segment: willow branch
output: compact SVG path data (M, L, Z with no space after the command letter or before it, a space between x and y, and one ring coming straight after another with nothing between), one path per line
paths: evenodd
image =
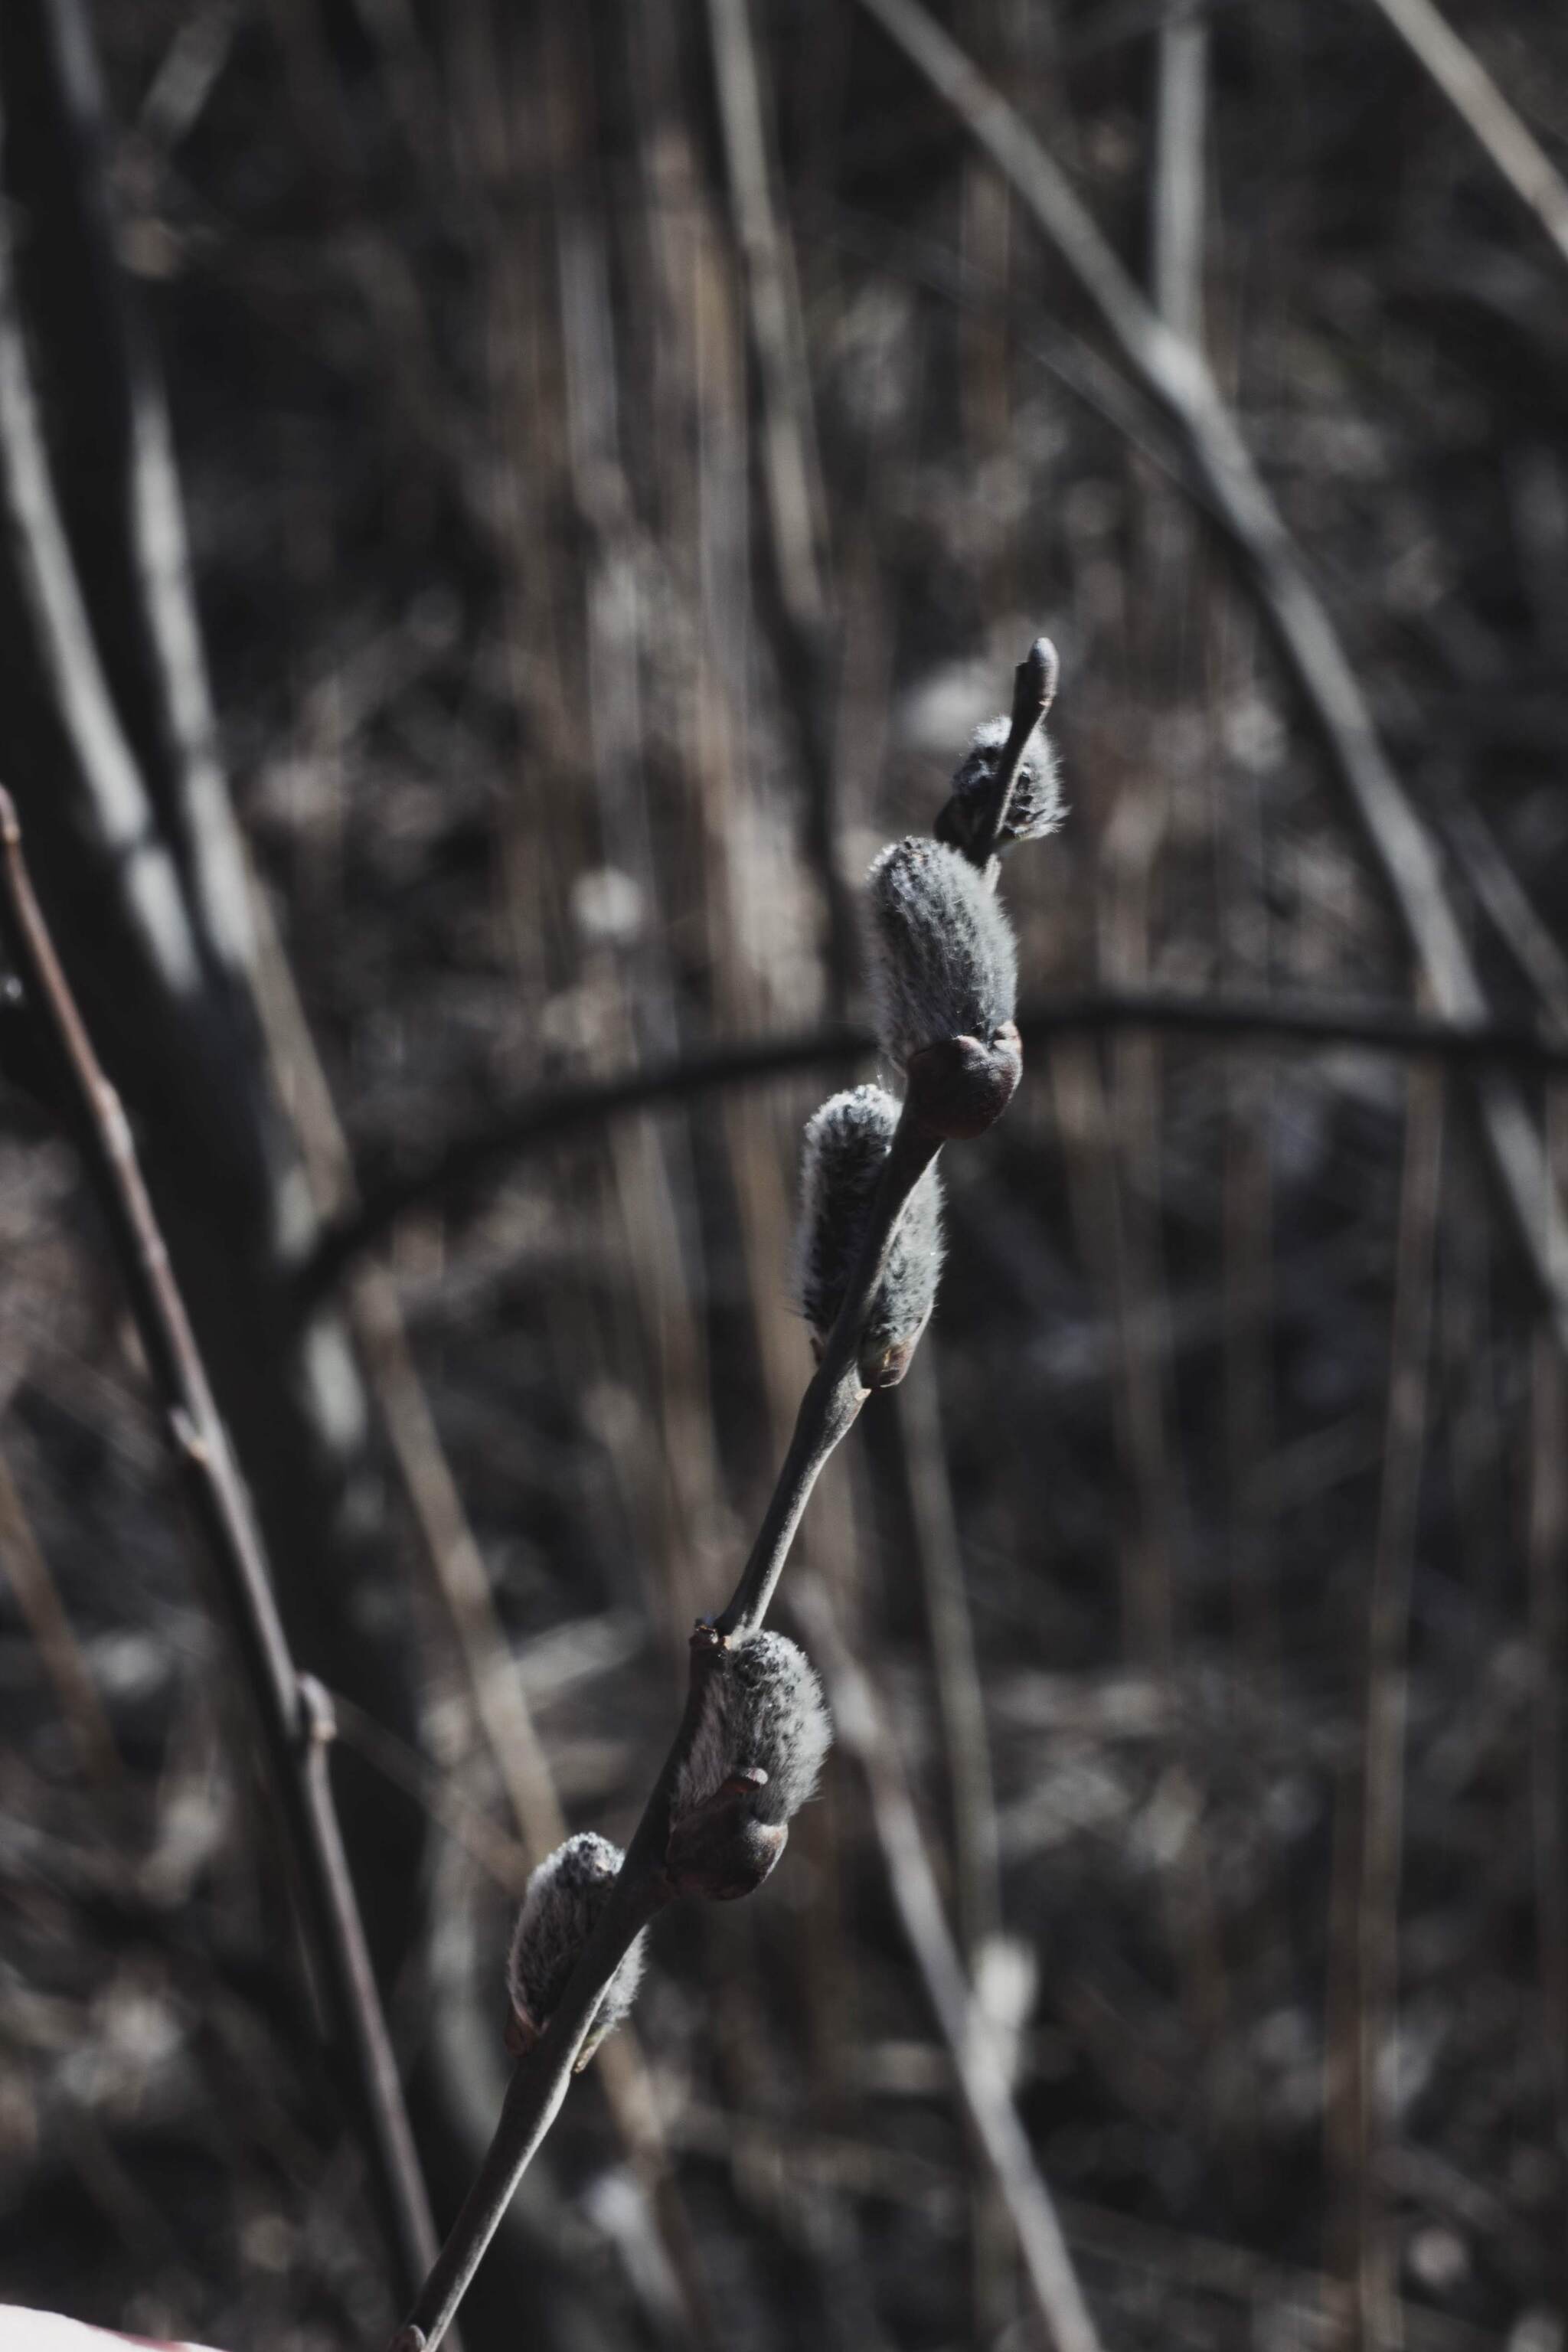
M701 1722L705 1680L729 1671L731 1635L752 1632L763 1623L807 1502L826 1461L857 1420L868 1391L859 1373L859 1352L905 1210L942 1145L924 1123L912 1089L899 1119L848 1276L839 1311L802 1400L792 1440L754 1543L726 1607L693 1633L687 1708L603 1912L541 2039L519 2061L490 2147L464 2207L390 2352L436 2352L531 2160L552 2124L612 1979L633 1942L673 1893L666 1873L674 1791ZM1026 749L1049 702L1056 682L1055 652L1038 639L1016 674L1012 727L991 788L991 803L967 853L994 887L1000 864L993 853Z
M633 1941L670 1896L663 1863L671 1826L671 1796L699 1727L704 1677L727 1670L726 1635L761 1624L816 1480L832 1452L853 1425L866 1396L855 1368L859 1340L869 1318L901 1215L917 1183L938 1154L939 1143L918 1133L907 1111L894 1138L841 1309L801 1405L795 1433L753 1548L725 1610L693 1633L687 1707L606 1905L541 2040L517 2064L489 2149L449 2236L389 2352L436 2352L529 2165L557 2115L605 1992Z
M26 867L20 828L9 796L0 790L0 929L57 1071L57 1097L68 1106L106 1216L170 1443L205 1547L259 1729L267 1771L297 1879L304 1927L396 2273L410 2293L432 2257L434 2231L327 1778L325 1750L333 1727L326 1693L295 1670L274 1598L268 1565L146 1190L120 1098L103 1074L49 936Z

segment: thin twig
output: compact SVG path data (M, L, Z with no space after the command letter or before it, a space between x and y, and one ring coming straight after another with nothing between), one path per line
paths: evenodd
M1196 345L1202 344L1205 236L1205 155L1207 107L1207 21L1173 0L1169 0L1158 38L1158 94L1151 227L1152 293L1156 308L1172 329Z
M1433 1256L1440 1193L1444 1102L1441 1074L1426 1070L1411 1075L1399 1224L1396 1283L1379 1517L1369 1606L1364 1725L1359 1808L1358 1891L1347 1957L1355 1983L1345 2135L1353 2250L1353 2308L1359 2352L1373 2352L1396 2342L1394 2263L1383 2180L1389 2114L1384 2068L1396 2018L1399 1895L1403 1842L1407 1665L1412 1580L1426 1427L1434 1289Z
M1568 262L1568 187L1522 121L1474 55L1429 0L1373 0L1467 125L1495 166L1536 218L1563 259Z
M833 1009L841 1011L854 971L853 913L838 864L837 784L831 711L835 664L827 592L818 546L822 497L810 379L789 230L781 224L773 192L765 124L763 64L752 36L751 0L709 0L708 23L726 167L762 404L762 472L782 628L786 708L795 723L810 786L813 862L826 897Z
M1568 1748L1563 1693L1568 1675L1568 1474L1562 1435L1568 1422L1568 1373L1544 1330L1536 1330L1531 1355L1530 1476L1528 1545L1531 1695L1531 1803L1538 1969L1545 2058L1552 2087L1559 2181L1560 2249L1555 2282L1560 2308L1568 2313ZM1559 1171L1568 1160L1568 1101L1557 1089L1548 1109L1548 1132Z
M84 1770L103 1788L123 1785L124 1767L114 1735L45 1556L29 1520L7 1462L0 1454L0 1564L38 1652Z
M834 1448L854 1423L864 1399L854 1363L902 1211L940 1146L917 1136L907 1115L897 1130L841 1310L802 1402L795 1435L755 1544L725 1611L693 1635L690 1682L685 1713L608 1900L542 2038L517 2065L489 2150L445 2245L393 2344L392 2352L436 2352L524 2173L559 2111L583 2044L611 1979L630 1945L669 1897L663 1870L676 1780L698 1730L704 1676L725 1669L725 1635L760 1624L813 1486Z
M427 1817L449 1835L499 1887L518 1901L525 1892L532 1857L521 1842L499 1826L455 1777L442 1770L353 1701L334 1692L331 1698L340 1738L384 1779L409 1797Z
M618 1117L686 1100L703 1093L863 1061L878 1051L870 1032L833 1027L710 1047L607 1078L553 1084L531 1092L498 1116L454 1135L425 1161L365 1190L360 1204L328 1225L297 1279L301 1311L327 1295L356 1257L384 1236L403 1214L422 1202L458 1190L494 1166L514 1162L563 1139ZM1568 1043L1542 1024L1470 1017L1436 1017L1363 1001L1334 1002L1287 994L1189 994L1160 989L1108 989L1069 993L1021 1005L1016 1023L1026 1046L1074 1032L1108 1034L1144 1029L1210 1040L1355 1048L1408 1057L1431 1057L1462 1068L1568 1074Z
M968 2118L1012 2220L1035 2306L1058 2352L1098 2352L1098 2337L1077 2280L1048 2189L1038 2171L984 2016L979 2011L946 1919L904 1773L868 1679L847 1648L824 1595L815 1585L797 1595L797 1605L828 1685L838 1738L859 1763L867 1780L873 1821L901 1926L950 2053Z
M957 1917L964 1956L972 1968L1001 1924L999 1841L984 1695L950 1475L936 1363L928 1343L917 1354L897 1394L893 1423L926 1610L946 1780L951 1794Z
M1437 1011L1469 1024L1487 1019L1487 1001L1448 896L1432 838L1389 761L1342 642L1203 355L1154 313L1052 157L1014 109L917 0L862 0L862 4L991 156L1092 301L1129 365L1179 427L1225 530L1246 561L1263 608L1330 751ZM1547 1169L1542 1137L1517 1090L1493 1070L1477 1087L1483 1139L1505 1208L1559 1343L1568 1354L1568 1292L1554 1236L1565 1220Z
M101 664L53 483L38 396L17 300L12 234L5 206L0 206L0 495L24 609L35 639L38 666L81 779L88 816L101 853L121 869L123 908L170 1003L184 1010L192 995L200 963L173 857L162 837ZM0 155L6 129L0 118Z
M1464 869L1479 905L1492 925L1499 942L1534 990L1557 1033L1568 1034L1568 957L1542 919L1478 807L1461 801L1446 814L1446 828L1456 856Z
M279 1615L263 1551L142 1180L121 1100L102 1072L54 950L26 871L19 826L9 796L0 790L0 929L36 1013L47 1033L78 1113L80 1141L102 1202L170 1442L211 1559L243 1675L257 1714L271 1784L299 1879L305 1923L335 2046L342 2054L396 2274L412 2287L428 2263L435 2235L327 1779L323 1746L332 1734L326 1694L296 1673Z

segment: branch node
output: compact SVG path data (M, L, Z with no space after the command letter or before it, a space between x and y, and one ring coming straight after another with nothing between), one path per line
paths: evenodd
M191 1414L182 1403L168 1408L167 1423L173 1444L186 1463L199 1471L210 1467L210 1451L206 1441Z
M324 1748L336 1739L337 1732L335 1710L331 1694L319 1679L308 1673L297 1675L298 1711L296 1737L300 1748Z

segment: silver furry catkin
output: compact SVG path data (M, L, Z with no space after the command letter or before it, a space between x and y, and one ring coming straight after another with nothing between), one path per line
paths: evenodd
M912 835L881 852L868 876L873 988L880 1043L909 1080L909 1107L919 1132L940 1139L968 1138L983 1132L1006 1107L1021 1074L1021 1052L1013 1016L1016 986L1016 945L1007 917L981 875L956 848Z
M1016 988L1016 948L1008 918L980 876L957 850L925 837L909 836L880 852L868 876L875 997L880 1043L900 1069L920 1051L961 1034L987 1039L1013 1018Z
M563 1993L576 1962L605 1906L624 1859L620 1849L596 1833L582 1832L568 1839L534 1869L530 1877L509 1950L508 1980L512 2013L508 2033L509 2048L521 2056L540 2039ZM629 2013L644 1966L644 1937L640 1933L616 1969L577 2063L580 2072L604 2037Z
M1005 715L985 722L974 730L971 749L952 778L949 798L935 825L937 838L972 856L977 829L995 777L998 759L1012 732L1010 719ZM1006 817L995 845L999 853L1016 842L1044 838L1058 828L1063 815L1057 753L1042 728L1036 731L1018 768Z
M708 1666L698 1727L675 1784L666 1868L674 1893L730 1900L753 1891L767 1877L787 1842L787 1823L813 1793L833 1736L819 1681L803 1652L784 1635L765 1630L737 1636Z
M899 1105L881 1087L864 1085L833 1097L812 1116L804 1131L801 1172L801 1205L796 1246L796 1293L819 1359L837 1319L900 1113ZM942 1257L940 1179L933 1163L915 1187L902 1218L859 1346L860 1380L869 1390L895 1386L904 1376L933 1307Z

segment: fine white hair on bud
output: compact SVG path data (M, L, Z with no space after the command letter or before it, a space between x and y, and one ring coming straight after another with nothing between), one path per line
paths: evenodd
M837 1318L899 1119L899 1104L879 1086L864 1085L834 1096L816 1112L804 1129L796 1254L796 1295L819 1355ZM934 1162L917 1182L900 1220L859 1348L860 1378L870 1388L890 1387L902 1379L933 1307L942 1257L940 1181Z
M532 2046L543 2032L563 1993L580 1955L600 1916L624 1860L620 1848L594 1832L582 1832L568 1839L535 1867L529 1879L509 1950L508 1982L513 2013L512 2046L521 2053ZM644 1966L644 1937L640 1933L619 1964L596 2015L592 2033L593 2047L629 2013Z
M698 1726L675 1783L667 1867L675 1892L728 1900L752 1891L770 1874L787 1839L787 1824L815 1790L833 1736L820 1682L800 1647L775 1632L762 1630L732 1637L726 1652L714 1658L705 1673Z
M1005 715L985 722L975 730L969 752L953 775L949 798L935 825L938 838L971 856L997 772L998 761L1011 732L1011 721ZM1058 829L1064 815L1057 753L1042 726L1031 739L1016 773L1006 817L995 845L999 851L1019 841L1042 839Z
M987 1043L1013 1019L1016 988L1016 945L1007 916L977 871L956 848L925 837L910 836L886 848L873 863L868 877L872 978L880 1043L900 1070L924 1049L963 1035Z

